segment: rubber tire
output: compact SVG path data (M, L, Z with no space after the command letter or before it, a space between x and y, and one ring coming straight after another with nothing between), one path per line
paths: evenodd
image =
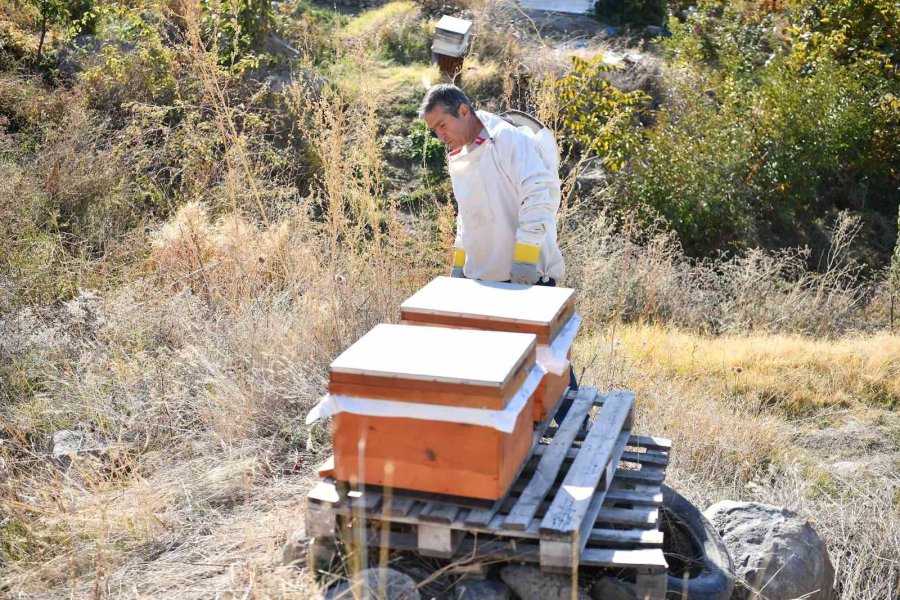
M695 577L685 578L669 574L666 598L672 600L727 600L731 597L734 587L734 568L730 554L721 537L701 511L684 497L667 486L662 485L663 502L661 519L667 518L677 523L682 532L688 536L697 550L701 551L703 556L698 558L700 572Z

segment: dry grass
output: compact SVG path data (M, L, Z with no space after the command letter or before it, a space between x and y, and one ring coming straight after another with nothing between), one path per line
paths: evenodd
M895 549L900 546L900 481L896 474L900 462L900 418L881 397L872 398L869 388L883 386L896 390L897 336L849 337L831 341L772 335L736 335L710 338L657 326L617 326L583 336L576 345L576 364L585 366L584 380L601 387L633 389L638 396L638 430L673 439L673 462L669 469L669 484L702 508L723 499L755 501L789 507L809 519L826 542L836 570L836 584L842 598L877 600L895 594L900 565ZM786 418L785 412L803 411L803 418ZM781 394L773 408L772 395Z
M900 338L884 333L827 340L785 335L726 335L710 338L659 327L653 328L624 327L618 334L627 353L641 364L667 371L671 377L682 377L734 401L762 408L773 408L784 414L795 416L823 409L874 407L892 409L900 405Z
M378 136L383 107L373 90L391 93L434 75L427 65L377 66L371 58L349 54L332 74L352 73L338 84L294 82L279 99L303 137L304 165L276 168L270 163L295 159L268 146L266 127L252 128L256 114L238 106L232 84L189 26L191 45L183 58L204 114L171 132L161 125L111 147L87 110L59 108L78 101L78 87L64 100L39 89L0 79L0 101L22 109L11 117L27 123L44 105L57 122L46 147L23 166L0 159L0 211L7 236L0 243L18 261L0 277L0 593L10 598L116 597L309 597L316 585L306 571L279 567L281 545L302 523L302 495L313 482L312 469L329 451L328 425L304 426L303 417L325 388L325 366L375 323L397 320L399 302L446 267L452 235L453 210L434 202L418 217L400 213L389 198ZM897 574L897 420L899 342L886 334L834 337L847 329L865 329L862 288L847 284L847 266L838 259L825 276L801 269L799 256L758 255L717 264L691 264L670 237L641 233L597 213L571 193L562 234L586 322L575 361L592 385L635 389L639 398L639 429L675 440L672 484L701 505L726 497L783 503L810 517L828 540L844 598L884 598ZM129 188L110 190L119 179L150 177L170 146L187 147L175 209L167 220L125 239L126 253L59 259L66 240L22 227L36 219L48 194L72 209L102 194L103 219L114 213ZM60 428L80 431L103 452L82 454L65 470L49 457L49 438ZM530 95L544 121L553 122L556 107L545 85ZM494 63L478 63L472 85L494 86L499 72ZM101 248L118 236L97 219L84 221ZM69 292L91 281L103 280L103 290ZM294 176L308 183L302 195L286 183ZM477 48L491 52L483 29ZM731 332L710 338L696 331Z
M809 268L807 249L789 249L773 253L758 249L730 258L724 257L698 261L687 258L671 232L642 229L627 216L614 217L603 211L598 215L590 200L575 197L567 216L568 230L560 237L569 253L568 282L581 290L582 312L602 320L672 323L688 330L719 334L733 332L796 333L826 338L856 331L875 331L887 328L887 320L874 307L883 302L883 287L862 277L859 266L853 259L849 250L859 230L859 219L840 212L831 229L831 244L822 271Z

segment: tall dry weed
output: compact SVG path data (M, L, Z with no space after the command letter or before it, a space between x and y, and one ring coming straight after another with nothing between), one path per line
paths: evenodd
M858 222L842 213L835 222L827 261L820 271L809 267L807 250L788 250L774 253L753 249L743 255L697 261L686 257L673 233L643 229L627 218L616 218L604 212L595 217L583 218L585 207L581 205L568 219L571 230L564 239L569 261L570 283L581 290L582 311L600 320L644 321L673 324L696 331L719 333L752 331L767 332L793 332L819 336L839 335L845 332L876 329L887 324L868 319L866 308L876 286L862 277L860 267L849 258L848 249L858 230Z

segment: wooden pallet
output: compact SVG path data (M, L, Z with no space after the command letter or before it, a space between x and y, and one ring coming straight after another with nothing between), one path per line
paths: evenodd
M584 388L575 394L568 392L574 403L560 427L549 427L549 419L536 427L532 453L506 497L488 506L474 506L462 499L375 488L355 489L326 477L308 495L307 533L319 537L341 536L339 524L354 521L364 543L443 558L478 556L488 559L538 562L545 572L571 572L581 566L625 569L633 575L640 598L664 598L667 566L662 550L662 533L658 528L658 508L662 502L661 484L664 479L671 444L668 440L631 434L634 395L627 391L602 395L592 388ZM592 407L600 407L594 420L588 418Z

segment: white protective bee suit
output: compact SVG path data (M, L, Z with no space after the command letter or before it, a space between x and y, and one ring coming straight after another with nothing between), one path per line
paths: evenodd
M476 111L489 137L480 136L474 142L448 155L448 168L458 208L456 247L465 250L464 274L467 278L492 281L509 281L516 242L541 247L537 269L542 278L551 277L560 283L565 274L564 261L557 242L556 217L560 202L559 159L555 144L540 144L537 135L527 128L518 128L499 117L484 111Z

